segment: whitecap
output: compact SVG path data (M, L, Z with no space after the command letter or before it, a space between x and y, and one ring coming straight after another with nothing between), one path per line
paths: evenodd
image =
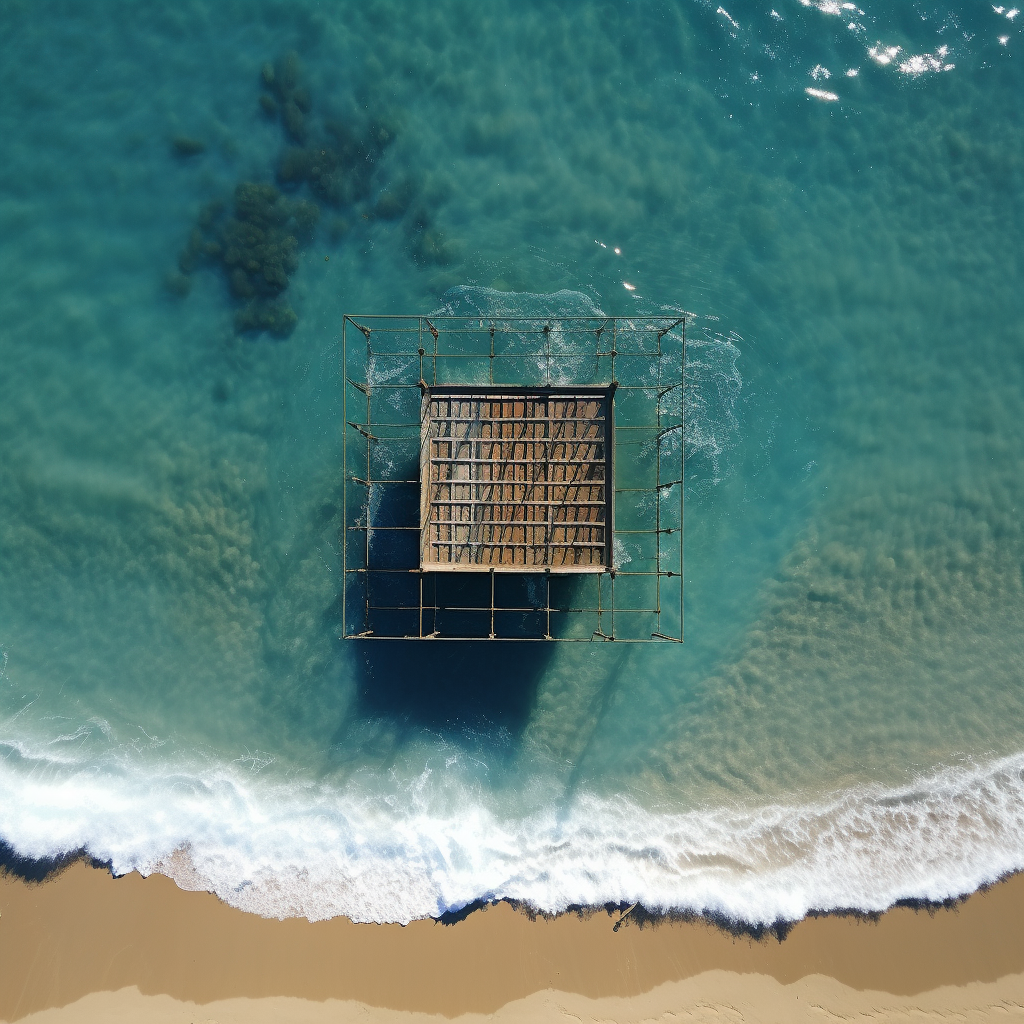
M638 901L650 910L710 913L755 925L798 919L811 910L882 911L901 899L942 900L968 893L1024 866L1024 752L988 763L942 767L899 786L863 785L809 800L672 812L645 809L629 798L580 793L566 806L510 817L473 790L458 795L459 814L440 813L425 778L384 799L356 787L269 779L232 764L209 767L198 775L184 766L148 772L118 772L54 763L45 772L16 760L0 760L0 833L21 856L43 857L82 847L116 872L167 873L185 888L208 889L233 906L269 917L319 920L343 914L357 921L408 921L462 908L475 900L516 899L545 912L560 912L569 906Z

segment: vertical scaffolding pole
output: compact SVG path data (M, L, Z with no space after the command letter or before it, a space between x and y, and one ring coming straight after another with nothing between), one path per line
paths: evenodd
M550 618L551 612L550 589L550 569L545 569L545 575L546 591L545 600L546 622L546 629L545 638L549 640L552 639Z
M496 635L494 625L495 602L494 598L495 594L495 569L492 567L489 574L490 578L490 639L494 639Z
M342 509L342 639L347 635L346 599L347 595L347 571L348 515L347 492L348 469L347 462L347 350L347 317L343 317L342 334L342 385L343 397L342 424L343 451Z
M684 602L685 580L683 575L684 567L684 547L685 533L683 526L685 495L685 441L686 419L686 319L684 315L681 326L682 343L681 356L680 439L680 512L679 561L680 641L685 639L684 618Z
M365 546L364 553L365 557L364 566L367 570L370 566L370 512L372 501L372 465L370 436L372 432L371 425L371 389L367 378L366 399L365 441L366 453L366 473L365 477L367 484L366 529L364 530ZM371 599L370 586L372 573L366 571L364 630L370 631L370 611ZM367 368L369 371L372 354L370 346L369 334L367 334Z
M656 414L656 432L655 436L656 450L655 526L656 546L656 572L655 583L656 591L655 612L658 633L662 633L661 612L661 515L661 455L662 437L661 430L662 420L661 416L662 390L662 358L661 335L657 334L657 391Z

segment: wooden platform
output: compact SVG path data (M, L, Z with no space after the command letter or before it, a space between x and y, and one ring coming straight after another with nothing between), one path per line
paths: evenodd
M433 386L424 393L421 409L420 486L421 510L420 567L431 570L605 572L612 566L612 391L604 388Z

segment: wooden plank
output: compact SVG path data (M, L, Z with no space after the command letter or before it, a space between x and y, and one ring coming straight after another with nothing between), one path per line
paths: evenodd
M588 572L604 566L610 545L611 495L608 454L611 392L580 392L576 389L473 389L436 387L425 392L421 409L421 567L430 569L522 566L524 570L580 568Z

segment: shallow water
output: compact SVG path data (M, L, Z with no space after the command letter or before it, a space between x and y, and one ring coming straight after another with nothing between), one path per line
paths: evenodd
M197 0L170 10L132 5L6 4L0 16L0 273L0 836L21 855L85 848L120 871L160 869L260 913L401 921L508 895L545 909L624 900L655 908L714 909L755 923L841 905L879 909L902 897L946 898L1024 865L1024 312L1024 131L1021 15L986 5L843 5L571 4L214 4ZM684 645L551 645L495 660L487 651L432 649L428 686L412 681L413 655L369 661L360 645L338 641L342 313L429 312L470 293L479 302L587 304L611 315L671 307L691 312ZM287 340L234 333L235 301L217 265L198 266L183 299L165 286L202 208L246 181L274 182L287 135L259 106L262 65L296 50L310 95L309 128L381 118L391 132L362 197L333 207L303 185L295 192L323 207L285 294L300 319ZM203 153L177 155L175 137L202 141Z

